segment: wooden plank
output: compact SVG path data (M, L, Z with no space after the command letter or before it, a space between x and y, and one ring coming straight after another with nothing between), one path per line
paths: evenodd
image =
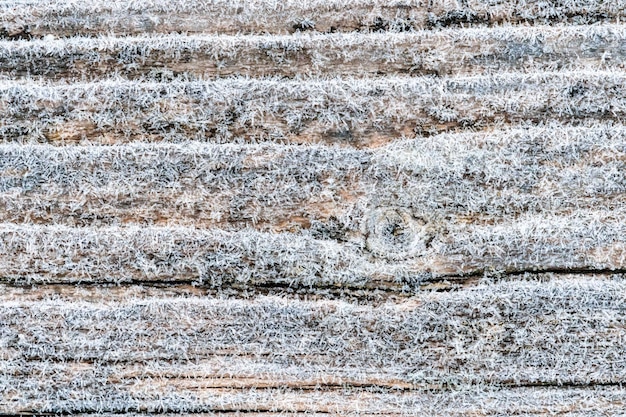
M242 285L300 283L311 285L386 285L379 282L409 282L435 276L476 274L486 271L522 272L528 270L621 270L625 268L623 210L626 181L623 168L626 152L621 129L609 125L592 128L550 127L475 134L439 135L425 140L404 141L371 151L314 146L277 145L161 144L73 147L6 145L0 147L1 175L1 253L7 256L0 266L4 279L42 282L144 280L159 280L238 283ZM96 264L87 260L107 252Z
M533 393L533 400L525 403L526 411L540 414L579 406L583 395L594 406L611 410L623 405L623 394L618 385L624 379L623 354L624 323L623 310L624 277L546 275L539 279L487 281L453 292L420 292L407 299L386 302L377 307L329 300L306 301L296 297L259 297L249 300L163 294L137 294L136 290L70 287L34 300L38 291L2 287L0 315L3 326L2 380L3 412L16 413L25 410L56 412L185 411L249 410L351 413L362 407L370 412L398 414L433 410L435 398L439 410L470 416L473 410L519 406L519 395Z
M106 1L0 0L0 415L232 415L487 416L508 415L588 417L623 413L625 393L626 196L625 65L626 53L625 1L363 0Z
M620 71L579 72L558 71L528 74L516 73L487 76L442 78L416 77L386 77L372 80L336 79L279 80L275 79L233 79L210 81L135 82L121 79L72 84L9 82L0 83L0 138L5 142L25 143L40 142L55 144L114 144L143 141L176 143L190 141L221 143L315 143L363 148L376 148L400 139L434 135L443 132L489 132L510 126L563 124L553 130L567 129L570 124L586 126L605 125L607 130L618 129L625 114L626 78Z
M256 77L310 75L324 76L351 75L367 76L408 74L445 76L490 73L516 70L525 72L561 69L593 70L605 67L622 68L626 55L624 44L626 30L623 25L584 26L505 27L411 32L403 33L266 35L244 36L171 34L158 36L116 37L74 37L66 39L21 41L0 41L1 75L16 78L45 77L49 79L91 80L118 74L128 78L161 77L171 74L191 78L201 77L210 78L243 75Z
M334 239L345 240L355 234L362 234L362 222L372 210L396 207L411 211L413 217L435 222L491 225L513 220L523 214L543 215L572 214L572 210L610 210L624 201L623 193L626 189L623 168L626 158L622 128L609 123L592 127L569 127L557 125L527 129L500 130L487 133L444 134L424 139L406 140L372 150L358 150L324 146L204 144L134 144L115 146L58 147L47 145L0 145L0 199L5 206L0 211L0 221L94 226L124 224L173 225L222 228L232 230L250 227L263 231L297 231L336 226Z
M102 399L87 400L82 408L77 408L78 402L67 400L62 403L64 410L73 410L72 415L86 416L123 414L133 417L140 415L173 417L182 413L203 416L249 415L258 416L312 415L351 416L417 416L426 414L434 416L459 416L498 415L503 412L513 414L521 408L524 415L536 417L558 414L570 417L593 416L596 411L608 414L618 414L624 407L624 390L617 387L603 387L602 389L586 388L566 388L556 389L526 388L486 392L476 391L460 392L453 395L427 392L409 393L397 392L383 393L343 390L337 393L327 391L315 393L287 390L256 390L251 396L235 391L215 390L206 394L210 398L198 397L192 392L183 397L160 395L157 391L151 398L122 409L128 404L115 397L109 402ZM112 412L106 412L113 405L121 407ZM523 404L520 408L515 404Z
M428 235L428 227L415 227L391 209L390 219L403 231L402 239L387 237L385 233L393 228L374 229L365 239L342 242L312 238L310 234L264 233L247 230L233 232L177 227L136 227L71 228L59 226L16 226L3 223L0 236L1 269L4 281L20 283L72 282L77 283L102 282L192 282L201 285L236 287L290 285L317 288L357 288L417 285L423 280L452 278L485 273L522 273L526 271L623 271L625 259L624 225L621 221L622 211L581 212L576 215L525 216L517 221L496 225L451 225L446 234Z
M403 209L375 210L370 216L383 216L380 223L370 228L366 238L345 242L317 239L307 233L263 233L249 229L233 232L180 227L89 227L75 228L53 225L38 226L3 224L0 229L0 268L4 281L20 283L161 282L182 282L215 287L298 286L313 288L380 288L417 285L424 280L488 273L522 273L526 271L623 271L625 263L625 229L622 210L602 211L580 211L573 215L524 215L517 220L495 225L450 225L446 233L437 233L430 224L414 220ZM400 229L401 235L386 235Z
M55 2L51 1L26 2L13 0L0 3L1 36L7 39L36 39L48 35L63 37L82 35L96 36L102 33L113 33L118 36L145 33L169 33L174 32L191 33L252 34L266 33L283 34L305 31L327 33L334 32L405 31L429 28L487 26L509 23L537 24L564 23L576 25L604 22L617 22L625 17L626 3L622 0L607 2L599 0L551 3L537 1L515 2L494 2L486 0L454 1L400 1L344 0L282 1L278 3L270 0L254 1L172 1L158 0L147 3L96 0Z

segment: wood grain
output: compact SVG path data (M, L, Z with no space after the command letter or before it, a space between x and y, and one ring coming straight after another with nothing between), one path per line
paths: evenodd
M487 26L507 24L538 24L561 23L580 25L607 22L618 22L625 17L626 4L621 0L609 2L598 0L587 0L583 2L569 2L547 3L535 0L522 2L496 2L484 0L454 1L392 1L348 0L283 1L279 3L269 0L243 1L164 1L136 2L91 0L58 2L50 1L28 2L7 1L0 5L1 36L7 39L35 39L50 35L65 37L80 35L98 36L102 33L113 33L118 36L146 33L172 33L257 34L261 33L288 34L299 32L333 33L338 32L407 31L453 27Z
M461 399L467 390L499 389L487 395L500 402L527 390L535 397L527 406L539 414L542 406L557 410L580 395L590 395L595 385L605 386L591 404L608 410L623 403L606 403L605 396L616 396L625 371L621 364L624 321L622 310L624 287L623 276L558 276L551 274L519 280L485 281L463 291L418 293L404 300L388 301L377 307L330 300L308 301L288 296L262 296L251 299L217 299L198 296L161 296L158 291L143 295L136 289L66 288L33 300L32 291L3 287L2 319L5 344L3 356L5 364L3 387L21 383L22 390L12 393L13 404L34 406L41 411L79 412L159 409L163 412L194 410L282 410L351 413L361 404L383 413L400 414L431 410L424 396L438 398L440 408L462 406L446 390L460 388ZM457 412L470 413L471 400ZM98 399L104 392L111 400L106 405ZM47 401L33 404L28 398L35 396ZM82 381L78 387L70 381ZM53 385L46 376L54 377Z
M46 415L173 415L500 416L576 416L619 415L625 408L626 181L625 80L626 34L623 1L431 1L327 0L101 1L11 0L0 2L0 415Z
M400 33L263 35L240 36L216 35L186 35L172 34L156 36L114 37L76 37L51 40L0 41L1 75L19 79L44 77L55 80L66 79L75 81L105 77L115 74L134 79L172 74L189 78L220 78L234 76L268 77L323 76L429 75L442 76L484 74L507 71L590 70L612 67L622 69L626 53L624 43L626 32L620 24L593 26L472 28L461 31L454 29Z
M162 142L257 143L262 142L304 144L319 144L360 148L376 148L404 138L429 137L440 133L497 132L505 128L554 124L551 129L556 132L569 126L604 125L608 129L619 129L626 110L623 71L568 71L523 73L507 73L485 76L443 78L385 77L372 79L308 79L304 80L256 79L137 81L119 79L71 84L10 82L0 83L0 96L4 102L0 107L0 134L3 142L66 144L86 143L115 144L137 142Z

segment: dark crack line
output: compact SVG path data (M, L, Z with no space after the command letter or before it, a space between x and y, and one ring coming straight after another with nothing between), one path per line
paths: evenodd
M489 278L500 281L510 277L529 276L538 276L543 274L564 275L604 275L609 276L626 275L626 268L614 269L602 268L598 269L582 268L546 268L542 269L529 269L502 271L495 271L479 270L461 274L439 275L425 279L420 282L420 286L424 286L441 283L450 284L446 287L428 289L437 292L446 292L466 289L468 285L477 284L480 278Z
M574 389L579 388L609 387L618 387L622 388L626 383L626 381L608 381L586 382L579 382L565 381L561 382L557 381L538 381L540 382L516 383L511 382L500 384L504 387L509 388L570 388Z
M175 414L184 415L207 414L243 414L262 413L298 415L325 414L333 414L325 410L294 410L279 408L258 408L224 409L207 407L209 408L194 409L182 412L167 409L153 410L130 409L126 410L118 410L78 409L62 410L50 412L43 412L35 410L26 410L14 413L0 413L0 417L41 417L81 415L85 416L92 415L101 415L105 414L114 415L156 415Z
M41 288L62 287L89 288L120 288L137 287L178 290L188 287L216 295L234 295L246 297L280 293L291 295L314 295L334 298L351 297L365 299L377 293L382 296L393 295L406 297L417 294L423 289L440 292L460 290L465 288L469 285L478 283L479 279L484 277L499 280L527 275L532 277L544 274L565 275L604 275L609 276L626 275L626 268L611 269L607 268L555 268L508 270L498 271L478 270L465 273L429 276L425 278L416 278L413 283L409 282L387 281L371 281L363 285L299 285L283 282L262 282L248 284L227 284L219 286L214 286L200 283L196 280L142 280L136 279L117 282L76 281L74 282L52 281L32 283L15 280L0 279L0 284L16 288ZM435 288L425 288L430 284L441 284L449 284L445 287Z

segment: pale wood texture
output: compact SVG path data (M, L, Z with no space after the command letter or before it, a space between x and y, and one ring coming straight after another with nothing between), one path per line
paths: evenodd
M16 364L4 368L3 388L14 404L46 411L83 412L157 409L302 411L352 414L365 407L366 411L392 415L405 414L464 415L481 406L498 413L516 410L514 405L488 405L487 399L518 402L521 395L531 395L523 409L537 415L581 406L584 397L606 413L624 406L623 391L617 387L626 372L620 364L624 353L624 317L622 311L625 277L561 275L549 274L525 280L482 281L455 292L423 292L378 303L323 299L308 301L297 295L259 295L245 300L239 294L217 300L201 289L173 290L141 287L113 288L50 286L37 291L3 287L1 316L4 327L3 361ZM500 387L497 391L480 393L480 386Z
M620 23L596 26L554 26L453 29L399 33L263 35L191 35L169 34L160 36L110 37L79 37L22 41L0 41L0 55L3 61L3 72L15 78L36 77L76 80L92 79L118 74L128 78L157 77L172 74L177 76L211 78L244 75L258 77L331 76L422 75L441 76L464 75L510 71L581 70L609 67L622 69L626 55L625 43L626 31Z
M0 1L0 415L172 415L551 416L619 415L625 409L626 179L626 74L626 33L623 1L424 1L382 2L377 0L249 1Z
M260 33L287 34L298 32L316 32L320 33L353 32L405 31L477 25L486 26L513 24L564 24L579 25L618 22L626 16L626 3L622 0L607 1L597 0L548 2L535 0L522 1L456 0L415 0L393 1L367 0L313 0L305 2L293 0L279 2L262 0L209 1L155 0L144 2L115 0L104 2L96 0L84 1L71 0L62 2L43 1L37 2L7 1L0 5L1 36L6 39L35 39L50 35L65 37L80 35L95 36L105 32L120 35L172 33L256 34Z

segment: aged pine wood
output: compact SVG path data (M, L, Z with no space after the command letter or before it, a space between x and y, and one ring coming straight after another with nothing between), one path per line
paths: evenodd
M550 2L319 0L310 1L105 1L70 2L11 0L0 3L0 415L234 415L487 416L491 415L568 416L617 415L624 410L626 255L625 29L623 1Z
M5 367L3 383L5 387L17 386L26 379L30 382L19 390L9 388L11 401L41 410L78 413L105 410L112 412L127 409L176 411L176 407L189 410L283 410L352 413L360 406L390 415L431 411L469 413L475 407L514 410L514 402L502 409L481 402L481 395L507 402L524 393L532 395L523 409L539 413L579 406L582 396L591 397L594 405L607 412L623 405L619 385L625 370L619 363L623 355L624 321L623 312L624 276L543 275L523 279L487 280L457 292L421 292L400 300L388 300L376 306L325 299L307 301L298 296L273 295L244 299L238 297L215 299L192 290L183 298L172 298L169 290L144 288L42 287L41 292L5 286L1 314L5 337L4 362L29 365ZM480 394L480 386L495 386L502 391ZM460 400L478 389L477 398ZM471 391L452 392L464 386ZM104 405L102 394L112 402ZM80 379L81 385L66 385Z
M455 1L451 0L423 1L317 0L304 3L299 1L174 1L129 2L120 0L104 2L98 1L35 2L18 3L10 1L0 5L1 36L7 39L35 39L50 35L65 37L80 35L96 36L104 32L119 35L180 32L185 33L248 34L262 33L285 34L297 32L311 32L332 33L336 32L403 31L477 25L565 23L579 25L607 22L618 22L625 17L626 3L622 0L607 2L596 0L580 2L561 2L552 4L534 0L522 2L496 2L484 0Z
M0 82L0 96L4 102L0 107L0 130L4 142L71 144L78 142L113 144L135 142L184 142L190 140L213 143L247 143L266 142L308 144L314 143L365 148L380 147L402 138L422 137L448 132L499 131L507 127L556 123L579 125L604 125L608 129L619 128L626 109L624 87L626 80L622 71L577 71L534 72L529 74L511 73L455 78L387 77L363 80L345 79L307 79L303 80L255 79L140 81L112 80L70 84L52 84L41 82Z
M399 33L361 33L232 36L226 35L190 35L170 34L159 36L110 37L78 37L55 39L0 41L1 73L16 78L40 77L75 80L94 79L117 74L127 78L158 77L171 74L188 77L220 78L241 75L257 77L330 76L423 75L446 76L517 71L522 72L577 69L590 70L609 66L623 70L626 53L624 42L626 31L620 23L607 25L473 28L464 30L453 29Z

